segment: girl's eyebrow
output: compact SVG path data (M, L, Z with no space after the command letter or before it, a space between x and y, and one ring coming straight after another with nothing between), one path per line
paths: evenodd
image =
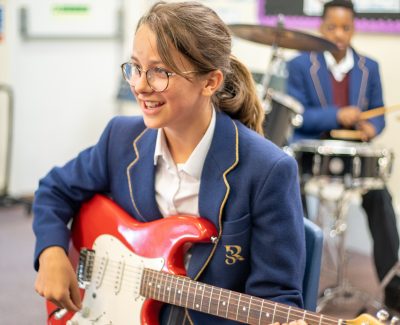
M160 65L165 64L160 60L151 60L149 61L150 65L158 65L162 64ZM130 56L131 61L134 61L139 62L139 60L133 55Z

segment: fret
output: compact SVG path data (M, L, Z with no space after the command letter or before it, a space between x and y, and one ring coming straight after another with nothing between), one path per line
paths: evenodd
M200 288L201 292L200 307L201 310L203 310L203 301L205 290L205 285L203 284L201 284Z
M180 290L178 290L178 292L180 295L180 301L179 305L182 306L183 306L182 301L183 294L184 284L184 280L182 277L181 281L182 279L182 286Z
M195 288L193 300L193 309L195 310L199 309L200 305L198 304L196 304L197 291L198 287L198 282L195 282L196 287Z
M251 295L250 300L248 308L247 321L248 324L249 320L250 313L252 301L252 297Z
M171 293L173 289L175 286L173 284L174 277L170 276L167 278L169 278L168 281L169 279L169 284L167 289L168 293L168 302L171 303Z
M321 315L319 321L319 325L321 325L323 317L323 315Z
M226 312L226 319L228 316L228 312L230 303L231 293L233 292L229 291L228 302L227 300L226 307L227 305Z
M273 324L275 321L275 315L277 304L276 302L274 305L273 315L272 322Z
M239 296L238 303L236 313L236 320L238 320L239 313L240 303L241 296L239 293L238 298Z
M219 311L219 307L221 300L222 289L220 287L219 290L219 295L218 300L217 311L217 315L221 316L219 315L221 315Z
M263 308L264 300L262 300L262 302L260 312L259 321L259 325L261 325L261 321L263 313Z
M186 304L183 306L187 307L188 305L189 299L190 287L191 283L189 281L189 285L186 291L187 296L186 297ZM183 295L184 290L181 291L183 291L182 294Z
M290 323L289 322L290 315L291 307L290 305L288 310L286 323Z
M164 286L162 296L163 294L163 301L168 301L170 300L166 300L166 293L168 285L167 286L168 279L168 275L165 273L160 273L162 274L162 278L163 286Z
M215 287L211 286L211 288L209 300L208 309L208 313L210 313L210 309L212 300L213 288Z
M306 310L303 310L303 315L302 319L304 322L306 317L307 311Z
M162 277L162 273L161 272L157 272L156 274L156 278L155 283L156 281L155 288L155 289L158 295L158 299L156 300L162 300L160 296L161 290L160 291L161 286L159 277L160 278Z

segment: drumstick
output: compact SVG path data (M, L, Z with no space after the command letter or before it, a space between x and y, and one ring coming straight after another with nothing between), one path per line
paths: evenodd
M360 114L360 120L363 120L371 118L382 115L389 111L392 112L392 111L400 109L400 105L395 105L388 107L383 107L385 106L380 107L365 111Z
M361 140L362 136L362 132L358 130L353 130L339 129L335 129L330 131L330 135L331 137L336 139L353 140Z

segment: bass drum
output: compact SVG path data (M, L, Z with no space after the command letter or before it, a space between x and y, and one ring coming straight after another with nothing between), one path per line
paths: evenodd
M279 91L269 88L267 91L266 99L264 103L265 115L265 119L263 127L265 137L275 143L277 146L282 147L286 146L293 133L293 129L302 125L303 120L302 116L304 109L301 103L292 97Z

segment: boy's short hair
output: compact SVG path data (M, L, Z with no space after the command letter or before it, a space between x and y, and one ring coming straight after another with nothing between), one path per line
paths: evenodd
M354 17L355 15L356 17L356 13L354 9L354 6L351 0L332 0L325 3L323 9L322 17L323 19L326 15L328 9L334 7L339 7L346 8L352 11Z

